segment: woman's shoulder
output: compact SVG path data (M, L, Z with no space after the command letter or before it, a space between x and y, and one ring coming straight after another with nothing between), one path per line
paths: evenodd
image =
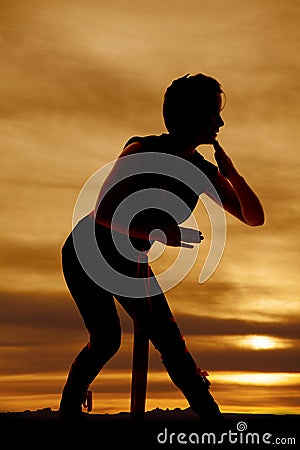
M167 140L168 140L168 135L166 134L160 134L162 135L157 135L135 136L131 137L125 144L122 150L126 149L134 144L137 147L135 148L139 148L143 147L144 151L160 151L160 147L161 147L165 145Z

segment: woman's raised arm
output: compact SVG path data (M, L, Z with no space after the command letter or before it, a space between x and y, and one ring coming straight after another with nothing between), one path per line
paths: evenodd
M219 196L222 203L222 207L228 212L241 221L250 226L259 226L263 225L265 220L263 207L258 197L241 174L240 175L229 157L217 141L215 141L213 145L215 150L215 158L219 168L219 171L213 184ZM207 190L206 194L215 200L217 200L211 191Z

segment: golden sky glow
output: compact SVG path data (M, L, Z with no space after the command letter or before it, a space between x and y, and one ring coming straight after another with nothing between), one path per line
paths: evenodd
M85 342L87 334L64 284L60 263L60 248L71 226L74 205L82 186L96 170L116 158L130 136L165 132L160 114L163 92L173 79L186 73L202 72L217 78L226 92L227 102L223 115L226 124L220 135L220 141L240 171L259 195L266 211L266 224L254 230L227 216L227 241L223 257L213 276L203 286L198 283L199 272L209 248L210 229L200 205L196 214L205 236L197 262L184 281L166 294L188 344L200 367L207 369L213 382L212 391L223 411L299 413L300 310L299 289L299 2L295 0L218 1L188 0L116 1L0 0L1 50L0 99L1 188L0 192L1 300L0 384L3 412L58 406L61 389L72 359ZM92 386L96 396L95 412L116 412L129 409L132 341L132 325L119 307L124 333L122 348ZM187 407L186 401L169 380L161 365L159 355L151 350L148 408ZM214 161L212 148L205 146L200 150L207 159ZM153 264L158 270L164 263L162 258Z

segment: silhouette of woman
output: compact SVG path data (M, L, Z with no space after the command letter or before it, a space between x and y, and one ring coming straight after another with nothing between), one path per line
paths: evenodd
M181 246L190 247L201 242L203 235L197 230L178 226L186 217L173 217L163 208L145 208L135 215L128 228L120 221L111 222L117 207L130 195L143 189L156 188L171 192L182 199L192 213L199 197L192 190L183 186L181 182L159 174L138 173L124 179L118 178L123 163L130 164L130 159L123 157L131 155L160 154L173 155L194 165L206 176L207 184L203 183L199 195L203 193L214 199L225 210L250 227L264 224L264 212L258 197L237 170L229 157L216 139L220 128L224 125L221 115L223 93L220 83L213 78L200 73L195 75L186 75L172 82L165 92L163 104L163 118L168 132L158 136L133 137L126 144L106 180L110 187L104 194L100 192L97 207L76 226L88 231L94 225L98 247L108 264L119 273L132 278L145 277L156 280L147 259L147 253L153 241L157 240L169 246ZM155 348L160 352L162 361L171 379L184 395L192 409L206 422L218 422L223 416L209 389L210 384L189 351L162 290L151 295L127 296L125 291L116 293L93 280L82 266L75 249L73 237L74 229L68 236L62 248L62 264L64 276L69 290L75 301L89 333L89 341L76 357L71 366L61 397L59 410L62 416L74 418L82 413L82 407L89 387L104 366L119 349L121 340L121 326L115 303L116 299L131 317L135 317L147 306L149 314L141 317L144 329ZM131 258L119 252L112 237L112 229L121 235L128 234L133 247L143 256L142 260ZM216 165L204 159L196 148L202 144L213 144ZM218 194L222 204L214 196L211 183Z

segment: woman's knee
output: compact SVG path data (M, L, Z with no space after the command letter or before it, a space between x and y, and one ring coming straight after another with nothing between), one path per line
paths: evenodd
M187 351L186 343L184 337L181 332L178 326L172 316L162 325L154 327L152 335L151 340L155 348L162 354L180 354Z
M91 350L98 354L104 354L108 357L112 357L117 353L120 348L121 344L121 330L119 329L114 331L114 333L108 333L102 334L104 333L90 332L90 350Z

